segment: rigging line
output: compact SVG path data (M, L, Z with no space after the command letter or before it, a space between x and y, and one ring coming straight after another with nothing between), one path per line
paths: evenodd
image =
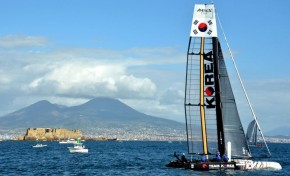
M248 103L250 108L253 115L253 117L257 124L257 126L259 130L264 141L264 143L271 157L271 153L266 142L262 131L259 124L256 116L253 109L251 104L250 101L250 100L247 94L243 83L237 67L232 53L228 42L224 31L219 17L217 12L216 11L217 18L220 26L226 43L230 54L231 60L232 58L233 64L234 66L238 77L242 88Z

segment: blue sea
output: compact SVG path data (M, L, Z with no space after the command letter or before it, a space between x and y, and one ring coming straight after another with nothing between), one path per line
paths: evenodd
M57 142L42 142L42 144L47 144L47 148L31 148L37 142L15 141L2 141L0 144L0 175L63 175L67 176L74 175L104 175L108 176L113 175L165 175L171 175L175 176L182 175L222 175L226 176L231 175L272 175L290 175L290 144L269 144L269 147L272 152L273 157L268 160L279 162L284 169L273 171L268 170L264 171L205 171L205 172L164 167L168 162L173 159L173 152L182 153L186 153L186 142L172 142L132 141L125 141L121 142L117 141L88 141L84 142L85 146L89 149L89 153L85 154L77 153L70 153L67 147L71 144L60 144Z

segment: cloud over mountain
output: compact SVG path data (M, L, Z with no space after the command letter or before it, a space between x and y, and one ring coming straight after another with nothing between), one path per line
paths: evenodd
M179 68L172 67L172 64L177 64L185 60L176 59L180 57L175 48L135 48L120 50L105 49L101 48L73 47L53 48L58 44L48 42L49 40L44 37L38 36L9 36L0 37L0 42L3 48L5 44L10 46L6 49L0 48L0 61L5 64L0 65L0 94L2 94L2 102L0 102L0 114L4 114L32 103L39 100L46 99L54 103L66 105L78 105L94 97L104 96L121 99L129 103L139 110L144 111L149 114L165 117L173 119L176 109L168 106L165 100L170 100L170 104L174 104L177 99L175 95L180 94L178 82L184 80L179 78ZM22 46L27 48L24 49L17 45L17 41L23 40ZM171 94L165 93L170 90ZM162 64L163 69L159 69ZM10 43L15 43L15 45L9 44Z
M93 62L84 62L76 61L72 63L70 62L59 64L59 67L55 67L54 69L50 70L45 74L31 81L28 86L25 87L24 90L31 93L48 94L53 94L61 96L85 97L108 96L117 96L120 98L125 98L129 96L131 97L140 98L152 97L156 91L156 86L150 79L146 78L139 78L132 75L127 75L125 66L119 65L109 65L101 64Z

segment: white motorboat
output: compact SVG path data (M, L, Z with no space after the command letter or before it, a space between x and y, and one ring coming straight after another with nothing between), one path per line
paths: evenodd
M76 142L73 147L68 147L71 154L72 153L88 153L88 149L84 147L86 146L82 145L84 144L80 142L80 138L78 138Z
M58 142L60 143L58 144L67 144L68 143L67 140L63 140Z
M37 144L31 147L36 148L40 148L47 147L47 145L41 144Z
M74 139L69 139L67 140L63 140L59 141L59 144L74 144L78 142Z

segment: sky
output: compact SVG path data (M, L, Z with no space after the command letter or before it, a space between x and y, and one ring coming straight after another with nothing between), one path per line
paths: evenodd
M134 0L82 0L64 1L54 0L47 1L31 0L7 0L1 2L0 17L0 116L5 115L25 107L41 100L47 100L53 103L69 106L81 104L95 97L112 97L120 100L138 111L154 116L184 122L184 95L186 56L194 6L197 3L209 3L213 1L199 0L157 0L138 1ZM214 0L216 9L248 94L263 131L267 131L280 127L286 126L290 127L290 111L286 109L290 106L290 94L288 90L290 83L289 33L290 1L285 0L271 1L254 0L256 1ZM247 103L237 80L221 29L218 24L218 31L231 80L242 121L244 125L250 121L251 116Z

